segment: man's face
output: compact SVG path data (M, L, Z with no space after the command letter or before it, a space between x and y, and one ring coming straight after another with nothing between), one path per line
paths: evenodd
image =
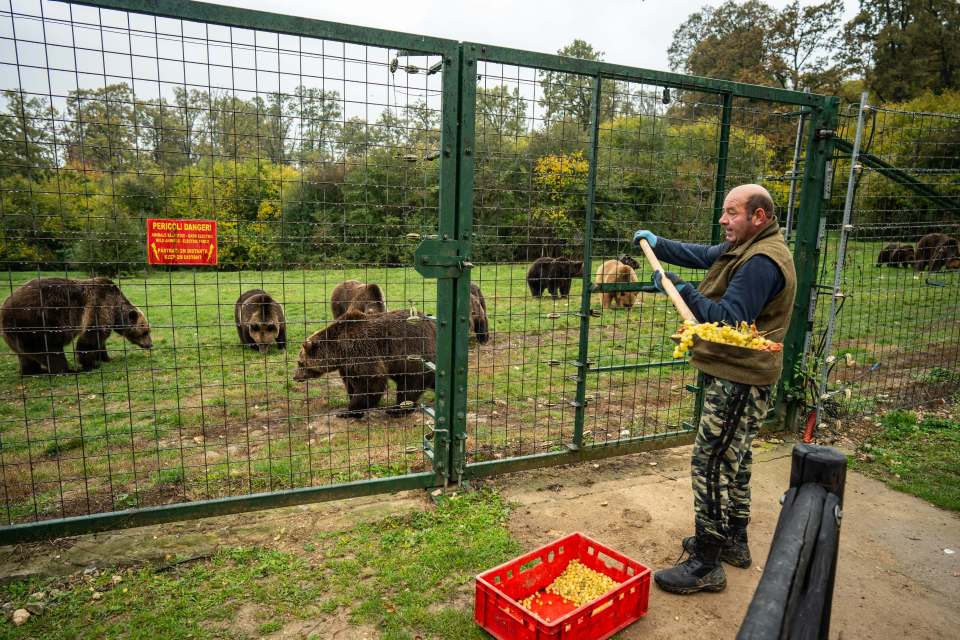
M761 229L766 219L764 215L747 211L746 197L735 190L730 192L724 202L722 215L719 221L725 232L725 240L736 246L749 240Z

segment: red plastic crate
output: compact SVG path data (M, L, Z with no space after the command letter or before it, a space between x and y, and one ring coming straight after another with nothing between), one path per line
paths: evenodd
M580 533L572 533L551 543L478 575L476 579L475 620L481 627L500 640L604 640L647 614L651 569ZM577 608L556 598L550 607L539 610L549 621L522 607L519 601L551 584L573 559L621 583L616 588L594 601Z

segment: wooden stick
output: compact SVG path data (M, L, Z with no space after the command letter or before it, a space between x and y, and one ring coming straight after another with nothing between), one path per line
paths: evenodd
M664 270L649 244L645 238L641 238L639 244L645 255L653 270L661 272L661 285L678 312L684 321L698 322L696 318L679 293L673 283L665 274Z

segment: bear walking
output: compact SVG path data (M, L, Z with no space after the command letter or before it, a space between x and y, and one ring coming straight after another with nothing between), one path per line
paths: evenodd
M638 282L638 278L633 268L617 260L608 260L600 265L596 273L595 284L628 283ZM630 308L636 303L637 292L629 291L621 292L603 292L602 297L602 309L608 309L615 303L624 308Z
M331 301L333 315L334 319L340 319L350 308L365 314L382 313L387 310L383 293L378 284L366 284L356 280L347 280L337 286L332 292Z
M235 322L241 344L264 353L274 344L282 351L286 348L285 318L282 306L278 303L267 293L260 289L253 289L242 293L235 304Z
M111 361L106 349L106 342L111 332L115 331L132 343L144 349L153 348L149 324L143 313L126 298L115 283L104 277L85 280L51 277L31 280L13 292L0 307L0 330L5 341L18 356L21 375L73 373L64 355L64 347L77 338L75 349L77 362L84 371L92 370L101 362Z
M348 393L349 403L347 410L336 414L341 417L362 418L367 411L377 407L387 388L388 377L397 384L396 403L386 409L390 415L400 415L413 411L413 405L427 388L434 388L434 373L424 362L436 362L436 328L434 322L422 314L411 315L406 309L369 315L352 309L330 325L310 336L302 345L293 379L299 381L314 378L335 370L340 374Z

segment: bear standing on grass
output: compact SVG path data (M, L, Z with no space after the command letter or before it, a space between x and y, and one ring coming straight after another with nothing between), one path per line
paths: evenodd
M0 307L0 330L5 341L19 357L21 375L72 373L63 348L79 336L75 349L77 362L84 371L92 370L101 362L111 361L106 349L106 342L111 332L115 331L137 346L146 349L152 348L150 327L144 314L125 297L117 285L108 278L101 277L88 280L76 280L64 278L39 278L32 280L13 292Z
M284 350L286 346L285 316L282 306L278 303L267 293L259 288L244 292L235 303L235 322L241 344L247 347L257 350L261 353L266 353L271 345L276 345L280 350Z
M314 333L303 343L293 378L300 382L335 370L340 373L349 397L348 410L336 414L341 417L362 418L367 411L377 407L387 388L388 377L397 385L396 403L385 410L392 415L401 415L413 411L413 405L427 388L434 388L434 374L425 362L436 362L436 328L434 322L422 315L403 310L367 315L351 309L327 327Z
M538 298L545 292L549 292L554 299L568 297L572 278L583 276L583 261L574 261L564 257L555 258L547 257L541 257L534 261L528 270L526 279L532 295Z

